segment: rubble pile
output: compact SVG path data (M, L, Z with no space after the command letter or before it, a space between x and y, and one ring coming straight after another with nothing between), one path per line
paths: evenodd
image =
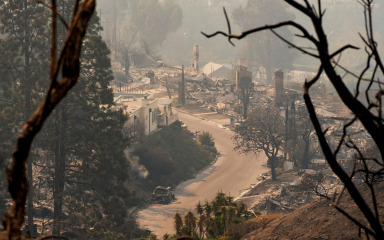
M254 186L245 194L240 198L237 201L246 203L250 209L265 213L285 213L290 212L320 197L333 197L334 193L341 189L342 185L329 169L325 169L321 171L309 170L293 170L282 173L278 176L278 181L273 181L269 178L269 174L264 174L258 178L259 182L256 186Z

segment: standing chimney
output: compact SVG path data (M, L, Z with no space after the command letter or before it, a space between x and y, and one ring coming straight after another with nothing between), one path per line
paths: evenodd
M250 84L252 81L252 72L248 71L248 60L242 59L238 59L238 63L236 71L235 82L236 80L236 89L245 88L249 88Z
M194 45L193 48L193 53L192 64L192 68L197 71L199 70L198 62L199 60L199 47L198 45Z
M284 75L283 71L280 69L274 72L274 77L275 95L275 107L282 106L283 102L284 94L284 85L283 81Z

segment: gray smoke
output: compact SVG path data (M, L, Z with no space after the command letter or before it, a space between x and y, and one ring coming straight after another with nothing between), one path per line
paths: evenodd
M139 163L139 158L131 153L130 149L127 148L124 152L126 157L128 160L130 164L131 171L138 174L141 178L145 178L149 175L149 171L147 170L145 166Z

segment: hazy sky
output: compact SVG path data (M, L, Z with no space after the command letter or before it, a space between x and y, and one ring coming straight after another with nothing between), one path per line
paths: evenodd
M232 30L235 34L240 32L240 28L234 24L232 13L235 9L245 4L247 0L236 1L220 0L168 0L179 4L182 11L182 19L179 28L175 31L168 34L166 39L161 45L156 47L156 52L158 52L163 60L172 64L189 64L192 56L192 47L196 44L200 46L200 60L203 64L210 61L214 61L220 63L230 63L239 57L238 53L240 50L243 42L234 41L237 47L232 47L224 37L217 37L210 39L206 39L199 31L212 32L219 30L227 30L226 22L222 11L224 5L232 23ZM348 43L362 46L362 43L358 36L358 32L363 32L363 11L360 4L356 1L352 0L336 1L332 0L324 1L324 6L327 10L324 19L324 27L330 42L330 49L336 49ZM117 25L117 39L123 41L130 38L129 32L121 33L119 29L129 18L130 11L141 11L138 9L131 9L126 0L100 0L98 7L102 23L105 29L103 33L107 40L113 33L113 27L115 20ZM359 66L362 55L357 51L349 51L342 56L341 62L353 67ZM299 65L317 66L317 62L312 59L300 56L294 61ZM296 21L301 23L311 29L311 25L308 19L296 12L292 11L295 15ZM381 11L381 5L377 3L374 13L377 23L384 19L377 12ZM384 28L376 28L378 41L383 39ZM303 41L298 43L305 44ZM116 7L113 6L115 1Z

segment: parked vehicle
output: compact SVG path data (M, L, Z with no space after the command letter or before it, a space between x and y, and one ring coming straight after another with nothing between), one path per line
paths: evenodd
M153 193L152 199L152 203L165 204L171 203L172 201L177 200L172 192L170 187L157 186L154 190Z

